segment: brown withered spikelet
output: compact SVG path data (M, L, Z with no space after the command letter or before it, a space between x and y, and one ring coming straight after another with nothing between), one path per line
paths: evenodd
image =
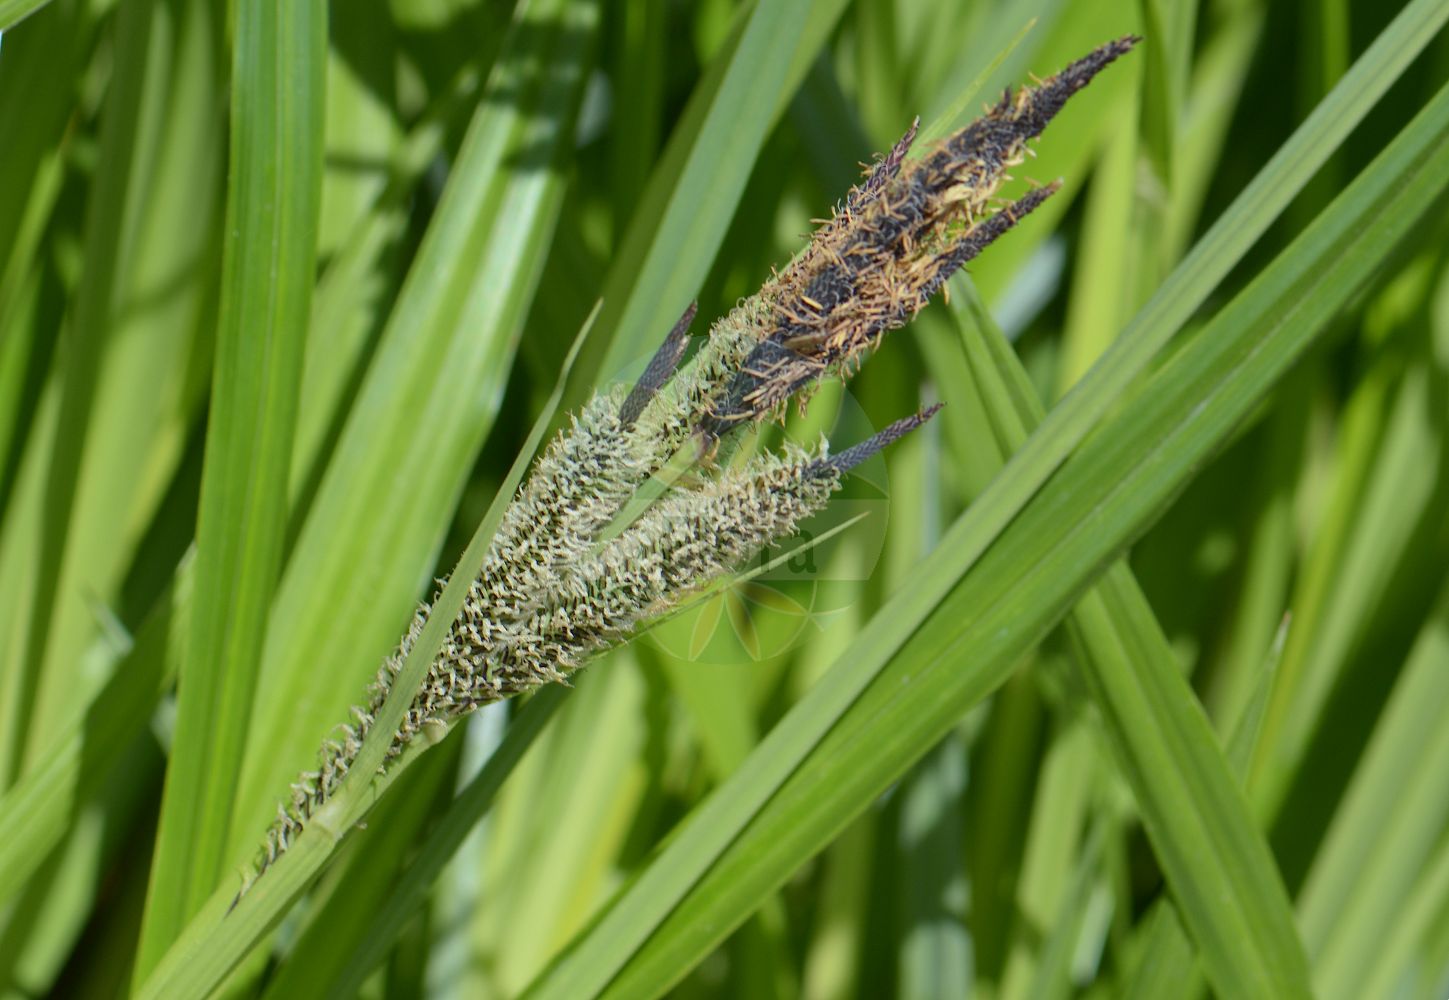
M1105 45L1038 85L1007 93L985 116L939 143L920 159L907 164L904 157L915 135L915 124L817 232L808 251L760 292L769 312L761 321L758 342L702 427L706 434L717 439L733 425L766 416L829 369L853 362L876 344L881 334L904 324L929 301L945 280L1054 192L1055 184L1035 190L992 215L987 212L1008 169L1024 160L1028 142L1037 137L1069 98L1138 41L1130 36Z
M1009 94L977 121L909 162L915 125L846 197L795 262L714 324L694 357L682 364L696 307L688 307L632 389L614 387L598 393L551 444L505 512L482 567L398 729L389 735L384 771L415 741L439 739L452 723L482 705L566 679L589 659L726 575L755 552L792 534L824 505L846 472L931 418L938 406L899 420L874 436L831 456L827 448L756 454L726 469L707 461L636 514L628 505L676 457L706 454L731 430L771 414L826 373L855 364L883 333L909 321L949 277L1057 190L1053 183L994 210L998 185L1068 98L1137 41L1128 37L1108 44L1037 86ZM278 813L243 890L285 851L320 806L336 795L431 613L425 604L379 673L366 704L321 748L318 769L302 774Z

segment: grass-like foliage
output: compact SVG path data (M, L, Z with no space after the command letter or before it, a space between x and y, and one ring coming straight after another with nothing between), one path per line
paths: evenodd
M1449 106L1442 1L1083 2L455 0L0 0L0 977L17 996L570 997L1442 997L1449 986L1449 639L1449 226Z

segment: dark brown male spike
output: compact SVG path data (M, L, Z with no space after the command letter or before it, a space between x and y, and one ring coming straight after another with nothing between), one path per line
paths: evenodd
M760 292L766 308L758 323L760 339L698 427L707 441L716 440L733 427L777 412L780 404L836 366L847 364L874 347L883 333L900 326L921 309L946 279L1055 191L1055 186L1037 189L1001 211L990 211L1009 167L1024 161L1028 142L1037 137L1071 97L1139 40L1130 35L1106 44L1039 84L1008 93L981 118L939 143L918 162L904 161L916 131L914 125L860 185L849 193L833 217L817 231L809 249Z
M888 446L929 421L944 404L936 403L914 414L896 421L866 440L850 447L835 455L814 460L805 470L806 476L825 476L844 473L864 462Z
M689 342L689 328L697 312L698 300L691 302L669 333L622 404L619 413L620 424L626 428L633 425L655 394L671 377L678 365Z
M973 226L950 250L921 264L913 278L913 288L893 301L881 303L864 302L856 317L842 317L842 327L848 322L858 325L838 344L827 343L822 351L808 358L772 341L761 342L750 359L764 365L764 376L755 378L758 367L747 363L746 375L756 380L741 402L750 409L788 398L831 365L845 362L870 346L886 331L904 325L940 288L956 272L1060 189L1059 181L1036 189Z
M1034 130L1032 136L1039 135L1072 95L1084 88L1104 69L1114 61L1132 50L1143 39L1136 35L1126 35L1104 45L1070 64L1033 92L1029 107L1022 110L1019 115L1023 125Z

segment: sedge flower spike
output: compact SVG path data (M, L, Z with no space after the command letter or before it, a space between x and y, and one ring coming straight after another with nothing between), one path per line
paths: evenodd
M716 322L692 359L682 365L696 308L690 305L632 388L614 387L597 393L546 450L504 515L481 570L398 730L390 735L384 770L418 739L432 740L475 708L567 678L596 656L730 573L760 550L789 536L823 507L848 471L929 419L938 406L899 420L871 438L831 456L824 442L814 452L791 446L719 467L713 458L721 441L739 427L776 415L830 373L849 374L886 332L906 324L952 275L1053 194L1057 184L1036 187L1015 201L999 204L996 191L1067 99L1138 41L1129 36L1103 46L1038 85L1007 94L981 118L910 160L914 125L817 230L806 250L759 291ZM322 749L318 769L303 773L282 805L244 889L279 856L341 784L430 614L424 604L377 677L369 699ZM643 485L679 455L696 460L696 474L676 483L636 514L629 506Z

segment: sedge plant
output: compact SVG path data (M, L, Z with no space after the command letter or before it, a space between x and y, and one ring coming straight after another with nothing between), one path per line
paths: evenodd
M682 372L695 305L676 323L635 385L597 393L556 438L504 514L481 570L387 749L383 771L417 741L439 742L453 723L484 705L566 680L592 658L730 572L759 550L789 536L825 504L848 471L932 417L939 405L907 417L833 455L824 441L816 451L760 452L729 468L719 451L739 428L778 415L792 398L804 405L808 391L829 373L847 373L890 331L907 323L953 275L1058 190L1054 183L1000 205L997 190L1066 101L1138 41L1130 35L1102 46L1039 84L1007 93L982 117L909 162L915 124L848 194L794 262L717 323ZM269 830L252 878L260 877L343 783L430 614L425 604L374 683L370 698L320 751L318 769L302 773ZM701 472L674 486L619 530L610 531L633 498L683 450Z
M1269 1L984 4L968 0L353 2L322 0L0 0L0 983L18 995L185 997L878 997L1443 996L1449 949L1445 703L1446 229L1449 143L1442 0L1304 0L1289 16Z

